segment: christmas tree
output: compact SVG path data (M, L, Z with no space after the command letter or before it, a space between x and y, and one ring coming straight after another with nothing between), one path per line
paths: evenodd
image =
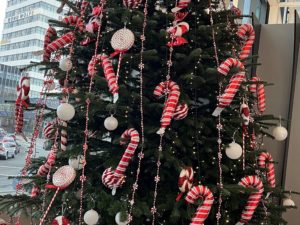
M277 119L271 115L265 115L265 102L264 87L268 84L251 73L252 61L251 49L255 38L255 33L252 24L240 24L241 12L231 4L228 8L223 1L200 0L196 1L185 0L173 1L133 0L113 1L84 0L77 2L63 0L61 10L66 3L70 11L62 21L49 21L50 28L46 31L42 63L29 66L40 66L45 72L45 81L39 102L35 105L29 103L28 92L28 80L25 73L19 84L16 105L16 133L22 133L23 110L36 108L36 123L16 196L7 195L0 198L0 210L5 209L11 215L18 215L20 211L26 212L40 224L137 224L284 224L281 213L293 204L292 200L287 198L283 207L280 202L286 193L275 185L274 164L272 157L263 146L263 137L270 136L269 127L277 125ZM45 147L49 152L48 158L32 158L36 138L42 129L46 140ZM284 127L277 126L272 134L278 140L284 140L287 134ZM51 108L46 105L48 99L60 99L60 104L57 108Z

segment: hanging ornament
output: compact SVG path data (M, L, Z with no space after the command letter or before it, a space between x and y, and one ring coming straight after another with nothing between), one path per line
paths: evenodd
M69 220L69 219L64 216L58 216L52 221L51 225L71 225L70 221Z
M258 157L258 166L263 169L267 169L267 173L266 171L268 183L270 187L275 188L276 185L275 176L274 162L273 158L271 154L267 152L262 152Z
M286 139L288 135L288 132L286 128L281 126L281 122L280 125L274 128L273 131L273 135L275 139L275 140L280 141L282 141Z
M184 103L177 105L177 106L173 115L173 119L176 120L181 120L187 117L189 108L188 109L188 105L185 103Z
M23 74L25 75L22 75L17 86L17 97L15 105L15 133L19 134L23 134L24 118L24 108L28 108L29 102L30 81L30 77L26 74Z
M111 44L112 48L116 51L110 56L112 57L118 54L123 53L128 50L133 46L135 39L134 33L130 30L126 28L122 28L114 33L111 39Z
M99 54L95 56L93 56L93 57L89 63L88 68L88 72L90 76L94 76L97 72L97 67L96 69L97 64L101 63L103 70L105 78L108 84L109 90L113 95L113 102L116 103L119 97L118 92L119 88L116 75L113 68L112 63L108 56L105 54Z
M115 130L118 126L118 121L112 114L111 116L106 118L104 121L104 126L107 130L111 131Z
M254 84L250 84L249 88L250 92L252 92L254 97L257 98L257 107L261 114L262 113L265 111L266 107L266 99L265 95L264 84L262 83L252 83ZM261 79L257 76L255 77L253 77L249 80L252 82L261 82Z
M71 60L68 58L64 58L60 60L59 64L59 68L64 71L69 71L71 70L73 65Z
M55 136L55 131L54 126L55 126L57 122L56 120L52 120L54 121L47 122L43 130L45 140L46 139L53 140Z
M165 95L165 94L168 96L165 103L164 108L160 122L161 122L161 126L159 130L158 129L157 134L161 134L160 135L165 133L165 129L169 126L174 115L175 110L179 100L180 92L179 86L174 82L172 81L164 81L166 82L162 82L157 86L156 87L154 91L154 95L159 98Z
M122 216L121 212L118 212L115 217L115 221L117 224L118 225L126 225L127 223L127 219L123 220L122 221Z
M84 165L85 160L83 155L79 155L76 157L70 157L68 161L69 166L70 166L76 170L81 170L83 167L83 163Z
M97 224L97 223L99 219L99 214L97 213L98 212L92 209L91 209L87 211L86 211L84 215L84 222L88 225L93 225Z
M73 106L71 104L67 103L62 103L58 106L57 110L57 114L58 118L62 120L67 121L71 120L74 116L75 114L75 110Z
M55 89L55 85L54 80L46 80L45 82L44 80L44 85L47 91L51 91Z
M240 108L240 112L242 120L242 122L243 130L244 130L248 127L250 120L250 110L248 105L244 103L242 103Z
M288 207L295 207L296 206L294 201L289 197L290 198L287 198L283 199L283 206Z
M39 176L46 176L54 164L56 159L56 154L57 150L54 146L50 151L47 157L47 159L45 163L39 167L37 174Z
M197 208L197 211L191 221L190 225L203 225L210 212L212 206L214 201L214 197L211 191L206 187L202 185L200 185L193 187L187 194L186 199L185 197L186 202L190 204L194 204L197 199L203 199L202 205Z
M141 0L123 0L123 4L126 8L131 9L137 8L141 3Z
M222 112L224 108L230 105L241 84L246 78L245 73L245 69L243 63L241 63L238 59L232 58L228 58L228 59L221 63L221 64L218 68L218 72L225 76L229 73L232 68L236 68L240 70L239 71L231 77L229 83L225 89L224 94L220 96L219 101L218 107L215 110L212 115L214 116L218 116Z
M241 14L241 10L234 5L233 0L231 0L229 4L229 8L228 6L229 9L232 13L233 14L239 17L240 17L242 13Z
M0 219L0 225L8 225L8 223L6 223L6 221L1 218Z
M188 167L186 168L181 170L178 182L179 189L181 193L177 196L176 201L179 201L182 196L185 192L187 192L192 188L194 177L194 172L192 167Z
M116 189L116 188L120 187L124 182L125 176L124 174L129 164L129 162L133 156L135 151L138 146L140 138L139 137L139 133L134 129L133 128L125 130L121 137L121 139L130 140L130 141L118 165L116 169L114 171L111 167L107 169L103 172L102 179L102 183L109 188L113 189L112 193L114 196ZM125 144L125 142L121 141L120 144Z
M172 46L180 46L185 44L189 42L184 38L181 36L189 31L189 24L185 22L178 22L180 23L175 22L175 25L167 29L167 31L170 35L172 39L171 41L167 43L167 46L171 47Z
M172 8L172 10L170 10L174 13L178 13L177 12L188 7L191 1L192 0L179 0L176 6L177 7Z
M242 49L239 55L240 60L244 60L244 59L248 58L251 52L252 47L255 40L255 32L253 26L250 24L242 24L238 29L237 36L244 41L244 44L242 45Z
M67 133L67 123L65 121L61 121L61 127L62 125L60 136L61 134L61 141L60 145L61 147L61 151L66 151L67 147L68 138Z
M95 7L94 7L92 11L92 15L93 15L90 19L86 26L85 27L87 32L92 33L98 32L97 31L101 25L101 21L100 16L101 18L103 9L99 6Z
M262 197L264 190L263 184L261 180L257 177L259 176L246 176L248 177L244 177L239 183L239 185L244 187L247 188L252 188L257 190L257 192L254 192L250 194L248 201L242 213L240 221L235 225L242 225L249 222L251 220L255 210L259 204L260 201Z
M226 147L225 152L228 158L235 160L240 158L241 157L243 152L242 148L239 144L234 141L227 146L229 147Z

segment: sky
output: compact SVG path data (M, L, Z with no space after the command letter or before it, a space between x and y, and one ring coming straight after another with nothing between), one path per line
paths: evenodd
M7 3L7 0L0 0L0 34L2 34L3 25L4 23L5 11Z

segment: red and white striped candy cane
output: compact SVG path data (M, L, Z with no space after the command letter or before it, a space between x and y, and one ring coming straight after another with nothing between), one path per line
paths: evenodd
M173 115L173 119L176 120L181 120L187 117L188 113L188 105L185 103L181 103L183 104L180 104L177 106Z
M44 135L45 139L53 140L55 137L55 128L54 128L57 123L57 121L55 120L48 122L45 126L43 130Z
M258 109L262 114L265 111L266 107L266 100L265 95L264 84L262 83L254 83L249 86L249 90L252 92L255 97L257 97L257 105ZM256 76L257 77L252 77L250 81L254 82L258 82L262 80L260 78Z
M271 186L269 187L275 188L276 184L275 175L274 162L273 158L271 154L267 152L263 152L259 155L258 160L258 165L260 168L267 169L267 173L266 171L268 183Z
M31 191L31 197L33 198L37 196L40 192L40 188L34 183L33 187Z
M251 220L256 208L258 206L263 194L264 190L263 184L259 177L255 175L251 175L243 178L242 179L239 183L239 185L244 187L247 188L252 188L257 189L257 192L254 192L250 194L248 201L242 213L240 221L235 225L242 225L249 222Z
M60 145L61 147L61 151L65 151L67 147L67 143L68 139L67 132L66 127L67 129L67 122L63 121L61 121L61 127L62 125L61 132L61 141Z
M50 26L49 27L46 32L44 38L44 49L45 51L48 45L49 44L53 41L50 40L57 37L57 33L55 29L56 28L54 28Z
M218 72L226 76L230 72L231 68L238 68L239 70L237 73L232 76L229 82L229 83L225 89L224 93L219 97L219 102L218 106L213 113L213 116L217 116L221 113L224 108L230 105L237 92L240 87L241 83L245 80L245 69L243 63L241 63L238 59L232 58L228 58L228 59L221 63L221 64L218 68Z
M162 115L160 122L161 122L161 126L159 130L158 129L157 134L164 134L165 130L170 124L177 106L180 95L180 90L178 85L173 81L163 81L165 82L161 82L158 86L157 85L154 91L154 95L157 97L161 97L166 94L168 96L165 103Z
M210 189L202 185L197 185L199 186L194 186L187 194L186 198L185 199L187 203L193 204L197 199L202 198L203 200L203 204L198 207L194 217L193 217L191 222L190 225L203 225L210 212L212 206L214 201L214 197Z
M17 86L17 97L15 105L15 132L18 133L22 133L23 129L24 121L24 116L23 107L27 108L29 103L29 99L30 83L30 78L27 76L22 76L19 81L18 85Z
M131 9L136 8L140 5L141 1L142 0L123 0L123 5L127 8Z
M53 37L54 32L54 28L52 29L48 29L45 36L44 45L44 51L43 60L45 61L49 61L51 56L51 53L56 51L66 46L66 45L71 43L74 39L74 33L75 32L71 31L58 38L49 44L48 42L50 38L48 37ZM76 16L67 16L61 21L65 24L75 26L81 31L84 29L83 23L80 17ZM45 47L46 44L46 49Z
M130 141L118 165L116 169L114 170L111 168L106 169L103 173L102 178L102 183L109 188L114 189L115 189L123 184L124 180L124 174L128 165L129 165L129 162L133 156L135 151L138 146L139 142L140 139L139 134L135 129L131 128L126 130L125 130L121 137L121 139L131 140ZM121 140L120 144L124 144L123 140L122 142Z
M38 170L37 175L39 176L43 176L47 175L50 169L51 169L55 162L56 156L56 151L57 153L56 149L51 149L47 157L47 162L46 160L45 164L41 165L39 169Z
M104 73L104 75L108 83L109 91L113 94L114 98L113 97L114 104L118 99L118 93L119 87L117 81L116 75L113 68L112 63L108 56L105 54L98 54L97 56L92 58L92 59L89 63L88 68L88 72L90 76L94 76L97 72L97 70L96 66L101 63Z
M245 42L239 55L239 57L241 60L245 59L250 55L253 44L255 40L255 32L253 26L250 24L242 24L238 29L237 36L238 34L238 37L245 41Z
M188 167L186 168L181 170L179 177L178 182L179 189L181 193L177 196L176 201L179 201L182 196L185 192L187 192L192 188L194 177L194 172L192 167Z
M242 103L240 109L240 113L242 118L242 122L243 130L244 130L248 127L250 120L250 110L248 105L244 103Z

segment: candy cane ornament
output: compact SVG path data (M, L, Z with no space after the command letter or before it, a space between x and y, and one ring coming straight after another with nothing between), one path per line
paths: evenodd
M48 153L47 159L45 163L46 164L41 165L38 170L37 175L40 176L46 176L54 164L55 163L56 155L57 150L56 149L52 149L51 151L50 149L49 155Z
M232 76L229 82L229 83L225 89L224 93L219 97L219 102L218 106L215 110L212 115L214 116L218 116L222 112L224 108L230 105L237 92L240 87L241 83L246 79L244 66L238 59L232 58L228 58L228 59L221 63L221 64L218 68L218 72L226 76L230 72L231 68L238 68L239 70L237 73Z
M239 59L242 60L248 58L251 52L252 47L255 40L255 32L253 26L250 24L241 24L243 25L239 26L237 33L237 36L243 40L244 40L245 43L243 44L242 49L239 55Z
M177 23L173 26L167 29L167 31L170 35L172 37L172 41L168 42L167 44L169 47L174 46L178 46L183 45L189 42L184 38L181 36L189 31L189 24L185 22L180 22L178 23L174 22Z
M131 140L130 141L118 165L116 169L114 171L111 167L105 170L102 175L102 183L107 187L113 190L112 194L114 195L116 190L116 188L121 187L124 182L125 176L124 174L129 164L129 162L133 156L136 149L137 149L140 139L139 134L135 129L131 128L126 130L125 130L121 137L121 139L128 140ZM122 145L126 143L121 140L120 143Z
M21 134L23 133L24 117L24 108L28 108L29 100L30 82L30 78L27 76L25 75L21 77L17 86L17 97L15 105L15 133L17 134Z
M49 61L51 56L51 53L56 51L64 47L68 44L72 43L75 37L74 31L71 31L56 39L50 43L49 42L49 38L55 36L56 30L55 32L53 27L52 29L49 28L46 33L44 43L44 51L43 60L45 61ZM75 26L82 32L84 28L83 23L80 17L76 16L68 16L63 19L62 22L68 25Z
M253 188L257 190L257 191L250 194L248 201L242 213L240 221L235 225L242 225L249 222L251 220L256 208L258 206L263 194L264 190L262 181L260 180L258 176L252 175L253 176L249 176L242 178L242 179L239 183L239 185L244 187L247 188Z
M177 105L177 106L173 115L173 119L176 120L181 120L187 117L189 109L187 104L185 103L184 103Z
M214 201L214 197L210 189L202 185L200 185L193 187L187 194L187 195L185 199L187 203L194 204L197 199L201 198L203 199L203 203L199 206L195 215L192 219L190 225L203 225L209 214Z
M63 121L61 121L61 127L62 125L61 132L61 141L60 145L61 147L61 151L66 151L68 138L67 133L67 129L66 131L67 126L67 122Z
M179 177L178 182L179 189L181 193L177 196L176 201L179 201L184 193L189 191L192 187L194 178L194 172L192 167L188 167L186 168L181 170Z
M141 3L141 0L123 0L123 4L126 8L131 9L137 8Z
M269 187L275 188L276 184L275 175L274 162L273 158L271 154L267 152L263 152L259 155L258 160L258 166L263 169L267 169L267 172L266 172L268 184L271 186Z
M256 83L262 81L261 80L260 78L256 76L251 78L250 81L255 82L257 82L255 83L250 84L249 89L257 99L257 107L261 114L262 113L265 111L266 107L266 99L265 95L264 84L263 83Z
M158 86L157 85L154 91L154 95L159 98L166 94L167 96L162 115L160 122L161 122L161 126L157 133L161 135L165 133L165 130L170 124L177 106L180 95L180 90L178 85L173 81L163 81L165 82L161 82Z
M54 140L55 136L55 126L57 123L57 121L55 120L48 122L45 126L43 130L44 135L45 139Z
M105 79L107 80L108 84L109 90L113 95L113 102L116 103L119 97L119 96L118 92L119 88L116 77L116 75L113 68L112 63L108 56L105 54L98 54L97 56L92 58L92 59L89 63L88 68L88 72L90 76L93 76L98 72L96 66L101 63L104 73Z

